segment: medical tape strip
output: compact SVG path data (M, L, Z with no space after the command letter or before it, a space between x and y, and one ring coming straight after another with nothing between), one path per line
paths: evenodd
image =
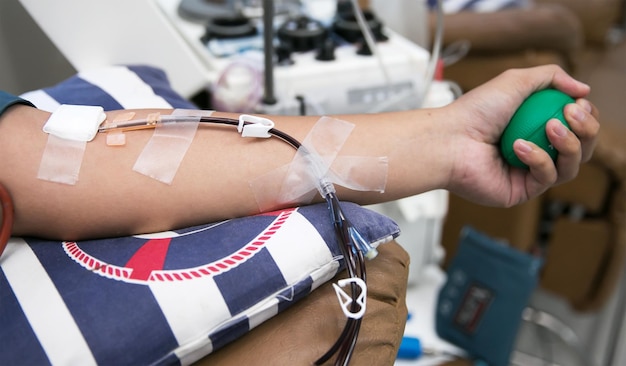
M60 105L51 115L42 130L49 134L40 164L37 176L38 179L71 185L75 185L79 177L79 173L87 143L96 136L99 125L107 118L101 106Z
M114 130L106 133L106 145L113 147L126 146L126 137L125 133L121 130ZM135 116L135 112L130 111L123 113L119 114L114 117L113 121L109 121L105 122L105 127L109 127L111 125L117 125L123 122L129 121Z
M154 133L143 150L135 163L133 170L147 176L166 184L172 184L174 178L186 153L192 142L196 134L201 117L210 115L213 111L193 111L180 109L173 112L174 121L167 122L167 116L163 116L160 123L157 123ZM184 122L175 122L175 117L185 117Z
M333 163L330 171L331 181L341 186L347 187L353 190L362 191L374 191L383 193L385 189L388 175L388 159L386 156L376 157L352 156L338 156Z
M387 181L388 159L383 157L339 156L339 152L354 128L353 124L345 121L329 117L321 117L303 141L302 146L296 153L291 163L280 167L251 181L250 185L260 210L267 211L283 205L307 204L311 202L320 188L320 181L330 182L354 190L383 192Z

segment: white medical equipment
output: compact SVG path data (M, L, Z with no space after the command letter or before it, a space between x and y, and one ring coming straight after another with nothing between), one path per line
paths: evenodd
M256 58L250 52L224 57L217 56L202 40L207 30L206 21L191 20L180 15L181 0L113 0L99 1L61 0L50 2L31 0L19 0L37 23L78 71L115 64L149 64L166 70L174 89L187 98L215 84L228 66L244 57ZM376 106L394 97L400 100L389 105L388 110L415 108L415 98L423 85L430 52L385 26L384 31L389 41L376 43L380 59L372 55L366 56L357 54L360 46L355 44L343 44L334 48L334 61L320 61L316 59L316 51L290 53L292 65L274 66L274 83L279 105L268 112L286 114L297 112L298 103L295 97L304 97L313 111L327 114L370 112ZM329 19L323 19L319 7L301 6L300 16L308 16L307 11L320 19L326 27ZM302 3L321 4L332 9L336 1L317 0ZM275 23L277 28L289 18L284 14L277 14ZM220 47L235 47L237 40L223 40ZM258 23L259 17L250 20ZM243 83L251 82L244 77ZM442 94L437 91L429 94Z

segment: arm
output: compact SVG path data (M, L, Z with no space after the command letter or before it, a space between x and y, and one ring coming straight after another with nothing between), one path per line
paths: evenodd
M38 180L36 175L47 136L40 131L49 114L27 106L14 106L0 118L0 155L7 158L0 161L0 178L13 197L15 208L14 235L31 235L71 240L157 231L257 213L258 209L248 184L254 178L291 161L295 152L291 147L276 139L264 140L244 139L227 127L201 127L181 165L172 185L166 185L131 171L135 160L152 134L150 130L129 132L127 146L118 149L105 146L102 135L88 144L77 185L69 186ZM447 107L371 115L336 116L357 125L341 152L347 155L387 156L390 160L386 193L360 192L339 189L339 198L364 204L391 200L439 188L445 188L481 203L504 206L513 205L540 194L553 184L571 179L576 175L579 164L590 157L598 130L597 114L584 99L566 109L566 114L575 132L559 137L552 125L548 126L548 133L554 145L560 152L557 169L546 154L532 146L519 157L531 167L530 171L509 169L498 156L497 145L499 136L518 105L533 91L552 85L577 98L582 98L589 92L588 87L573 80L557 67L551 66L527 70L514 70L469 93ZM319 117L272 116L277 128L302 140ZM138 119L153 111L136 111ZM579 122L571 117L578 113L584 118ZM522 152L525 145L518 143L516 152ZM119 112L108 112L109 119ZM216 112L217 116L235 116Z

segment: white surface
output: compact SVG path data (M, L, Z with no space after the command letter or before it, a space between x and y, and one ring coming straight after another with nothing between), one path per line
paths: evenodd
M409 285L417 285L423 276L422 271L427 266L439 263L444 254L441 245L441 238L443 223L448 207L448 192L444 190L435 190L387 203L371 205L367 207L391 218L398 224L401 230L401 235L395 240L410 254Z
M174 89L188 98L204 87L209 76L208 71L199 61L180 34L176 31L153 0L106 0L102 1L66 0L45 1L37 0L19 0L35 21L73 66L79 71L105 66L142 63L159 67L166 70Z
M427 0L370 0L371 7L377 16L382 20L383 24L404 36L410 40L425 48L429 48L431 43L428 21L428 10Z

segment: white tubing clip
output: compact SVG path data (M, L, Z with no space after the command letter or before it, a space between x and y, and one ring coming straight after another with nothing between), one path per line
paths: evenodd
M270 129L274 128L274 122L266 118L251 115L243 114L239 116L238 132L242 134L242 137L247 137L268 138L272 136L268 133Z
M362 279L354 277L353 278L343 279L338 281L338 285L333 283L333 286L337 295L342 310L347 317L354 319L358 319L362 318L366 310L367 285ZM348 295L342 288L353 283L357 284L361 290L359 295L356 300L356 302L360 308L358 311L354 312L350 310L351 305L353 301L352 296Z

